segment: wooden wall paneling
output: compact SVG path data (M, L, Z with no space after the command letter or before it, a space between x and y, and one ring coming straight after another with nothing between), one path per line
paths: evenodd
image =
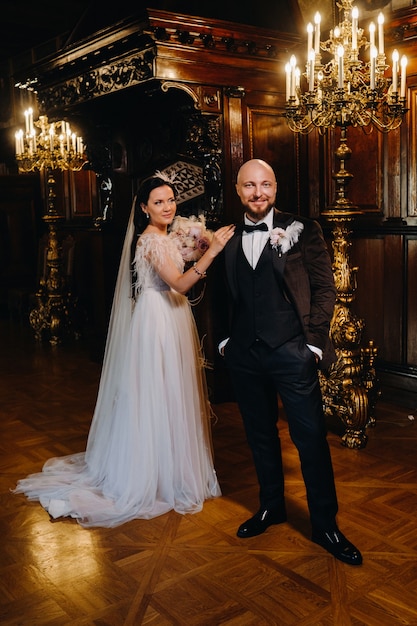
M243 135L243 102L244 92L238 93L232 90L224 89L223 122L223 135L224 139L223 150L224 179L223 183L224 195L224 218L225 222L237 222L241 217L240 203L235 190L235 184L238 171L244 160L244 153L242 137Z
M409 95L410 109L408 115L408 120L409 162L405 164L406 168L408 164L407 172L409 176L404 176L405 181L409 184L407 186L408 204L406 214L406 216L417 217L417 86L413 86L409 91Z
M406 350L405 361L408 366L417 367L417 236L406 238L406 293L406 311L407 315L406 320L407 321L405 342Z
M403 236L399 234L387 234L383 240L384 247L383 258L378 260L379 264L379 280L383 295L383 307L384 333L380 345L380 358L386 362L399 363L403 362L404 357L402 340L405 314L404 310L403 295L405 286L404 281L404 269Z
M407 55L407 96L409 111L401 127L401 147L400 154L401 172L400 176L401 180L401 218L407 218L407 224L416 223L417 213L417 143L416 132L417 117L416 113L417 101L417 8L413 2L413 6L408 7L392 12L387 30L386 49L398 49L400 56ZM386 172L392 166L388 162Z
M384 158L380 171L385 172L383 184L383 200L382 209L385 219L393 219L400 220L402 213L401 190L402 151L401 140L401 127L387 134L384 138Z
M290 131L283 115L283 103L276 98L266 98L261 94L254 92L246 99L248 132L246 137L248 158L260 158L270 163L276 173L278 185L277 206L282 210L299 213L301 208L300 170L299 147L299 136Z
M347 197L362 210L368 214L380 214L383 201L383 135L374 129L368 128L364 130L357 127L349 127L347 131L347 145L351 150L351 157L345 161L345 168L352 176L347 188ZM333 175L340 169L340 163L334 155L339 145L340 129L336 127L335 131L329 131L325 137L326 155L324 160L325 174L325 206L328 206L334 202L336 190Z
M71 218L93 218L97 211L97 199L98 195L97 184L97 178L95 173L89 170L82 170L80 171L72 171L68 172L69 176L70 204L70 208Z
M351 308L353 313L363 320L365 324L362 335L363 345L367 344L372 339L379 350L379 357L385 350L384 333L384 323L387 312L385 308L385 287L383 283L385 257L384 252L384 239L370 236L361 237L352 239L351 258L351 268L357 267L357 285L356 296Z
M306 157L307 160L305 164L301 162L300 165L301 172L304 172L304 177L309 177L306 182L308 195L306 201L306 206L308 206L308 213L311 218L316 219L320 219L321 209L324 209L323 180L323 138L317 131L310 133L306 139L307 152Z
M84 217L91 217L97 201L96 175L91 171L81 171L77 172L66 170L53 170L53 179L55 182L53 189L54 197L53 201L56 212L63 217L69 222L75 218ZM42 193L45 213L48 209L48 196L49 192L48 183L48 173L44 169L41 173L42 187Z
M323 157L320 180L320 186L322 186L322 195L323 197L321 209L326 209L335 200L334 185L332 177L335 167L335 158L334 154L335 150L334 143L334 132L329 131L319 138L323 148Z

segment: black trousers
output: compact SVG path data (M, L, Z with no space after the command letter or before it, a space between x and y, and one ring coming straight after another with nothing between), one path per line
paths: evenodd
M301 335L274 349L257 340L243 355L231 345L226 346L225 357L242 417L248 442L252 452L260 488L260 504L262 508L285 509L284 490L284 478L278 427L278 411L277 392L280 396L287 416L290 436L298 451L305 485L312 529L329 530L336 528L336 516L338 508L332 463L327 438L327 432L315 356L305 343L305 337Z

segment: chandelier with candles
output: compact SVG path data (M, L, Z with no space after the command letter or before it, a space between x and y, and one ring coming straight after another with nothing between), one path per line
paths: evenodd
M25 119L25 131L19 129L15 134L15 150L19 171L24 172L47 170L80 170L86 162L84 155L85 150L82 137L77 136L71 129L68 122L62 121L49 123L47 116L41 116L34 123L32 107L24 111Z
M32 107L25 110L25 132L21 129L15 133L15 150L19 173L39 172L43 174L47 192L47 209L42 218L47 227L46 267L42 270L34 308L30 311L29 320L37 339L41 339L44 334L48 332L51 345L57 345L61 340L65 332L72 328L76 301L72 296L63 268L62 243L58 230L60 222L64 221L65 217L57 212L54 171L80 171L86 163L83 140L72 131L68 122L62 121L49 123L47 116L42 115L34 123Z
M388 68L384 48L384 16L380 12L376 26L373 21L369 26L369 42L364 35L363 29L358 27L358 9L352 6L352 0L341 0L335 4L343 13L343 20L330 31L327 41L320 41L320 14L316 13L314 23L307 26L307 59L304 73L299 68L294 54L286 65L286 116L289 127L293 132L306 134L317 128L323 133L329 128L352 126L366 127L371 125L383 132L388 132L400 126L406 111L406 74L407 58L403 55L400 61L398 50L393 50L391 79L386 74Z

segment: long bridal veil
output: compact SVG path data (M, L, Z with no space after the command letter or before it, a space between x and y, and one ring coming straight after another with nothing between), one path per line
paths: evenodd
M120 390L123 380L126 347L128 343L133 304L132 297L132 269L131 248L135 229L134 225L135 205L136 198L134 198L124 241L113 300L107 335L100 381L96 404L87 443L86 460L95 474L102 465L101 453L103 449L103 443L108 440L111 435L113 407Z

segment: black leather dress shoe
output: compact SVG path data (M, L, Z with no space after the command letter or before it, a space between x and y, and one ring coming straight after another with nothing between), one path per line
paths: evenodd
M267 509L260 509L253 517L241 524L237 532L237 536L241 538L248 538L262 534L269 526L285 522L287 519L285 512Z
M359 550L337 529L327 532L313 532L312 541L323 547L336 558L345 563L351 565L362 565L362 556Z

